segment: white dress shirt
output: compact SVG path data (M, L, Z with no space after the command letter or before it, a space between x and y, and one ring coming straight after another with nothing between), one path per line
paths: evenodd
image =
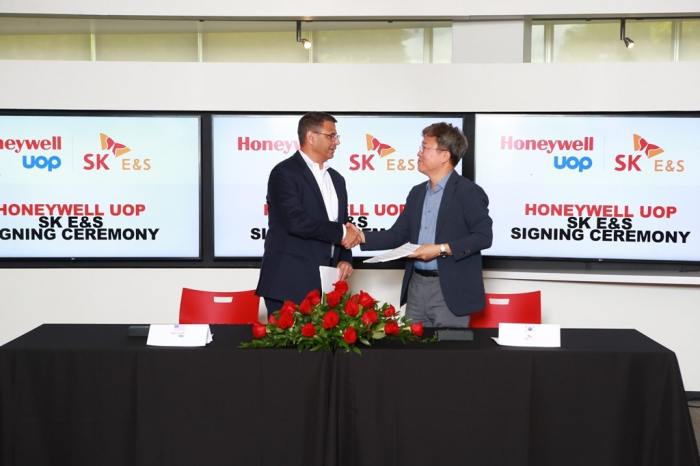
M300 150L299 152L309 168L317 182L323 198L328 217L330 221L338 221L338 197L332 180L328 170L330 167L328 161L324 161L322 165L313 161L304 153ZM344 238L346 235L346 227L342 224ZM334 249L333 244L331 252L333 255Z

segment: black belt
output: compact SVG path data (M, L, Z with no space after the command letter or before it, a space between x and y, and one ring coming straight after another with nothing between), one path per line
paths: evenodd
M422 269L414 268L415 273L425 277L438 277L439 275L438 270L426 270Z

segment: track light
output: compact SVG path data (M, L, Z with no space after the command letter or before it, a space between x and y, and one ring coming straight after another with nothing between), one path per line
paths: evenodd
M627 48L633 48L634 46L634 41L626 36L626 20L621 18L620 38L624 43Z
M301 42L303 46L307 50L311 48L312 44L310 40L301 37L301 21L297 21L296 24L296 38L297 42Z

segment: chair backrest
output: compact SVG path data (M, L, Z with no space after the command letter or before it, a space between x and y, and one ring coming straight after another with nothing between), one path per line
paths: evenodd
M255 290L229 292L214 292L183 288L180 306L179 323L184 324L250 324L258 321L259 303L260 297L255 295Z
M522 323L541 324L541 294L539 290L531 292L506 294L486 293L486 307L482 311L471 314L470 327L479 328L497 328L499 323Z

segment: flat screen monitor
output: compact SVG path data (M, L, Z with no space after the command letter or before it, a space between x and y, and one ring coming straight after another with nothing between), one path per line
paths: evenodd
M266 196L268 176L274 166L295 153L300 148L296 130L300 115L284 116L213 116L214 215L215 257L261 257L264 250L264 240L268 225L266 213ZM427 177L417 170L417 153L422 140L422 130L433 123L443 121L462 128L463 118L389 116L337 116L336 128L342 139L329 165L345 177L349 199L349 214L355 224L364 229L382 229L391 227L402 210L409 191L416 184L427 181ZM355 248L352 253L357 257L370 257L380 252L363 252ZM461 174L461 162L456 169Z
M700 172L697 137L700 132L700 118L597 115L552 115L478 114L475 120L475 181L484 188L490 199L490 213L494 222L494 245L483 254L492 256L526 258L560 258L605 260L668 261L700 261L700 217L697 205L700 194Z
M111 259L134 258L200 258L200 117L128 116L30 116L0 115L0 258L90 258Z

